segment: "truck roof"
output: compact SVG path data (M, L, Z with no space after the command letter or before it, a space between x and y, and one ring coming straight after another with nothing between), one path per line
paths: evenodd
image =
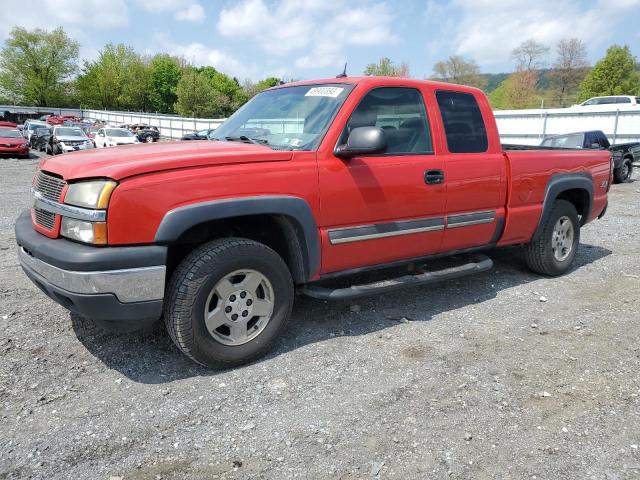
M271 89L285 88L295 86L314 85L326 83L341 83L357 85L363 85L371 87L380 86L404 86L413 87L428 86L432 88L437 88L449 90L455 89L457 91L471 93L479 93L485 94L480 89L464 85L428 80L424 80L402 77L370 76L363 76L359 77L346 77L317 79L298 81L272 87Z

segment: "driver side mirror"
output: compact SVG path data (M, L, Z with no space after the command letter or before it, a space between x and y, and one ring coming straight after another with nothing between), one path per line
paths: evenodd
M590 144L590 149L602 149L602 147L599 143L595 142Z
M379 127L369 126L354 128L350 133L346 144L337 146L334 153L338 158L348 159L358 156L384 153L387 148L387 143L385 131Z

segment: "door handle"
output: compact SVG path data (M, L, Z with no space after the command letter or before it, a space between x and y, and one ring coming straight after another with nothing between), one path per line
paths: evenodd
M440 184L444 183L445 177L443 170L427 170L424 174L424 180L426 184L431 185Z

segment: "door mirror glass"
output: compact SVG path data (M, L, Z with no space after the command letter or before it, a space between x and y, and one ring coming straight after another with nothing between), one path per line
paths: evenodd
M384 153L387 148L387 142L385 132L382 128L371 126L359 127L353 129L348 136L347 143L336 148L335 155L341 158L350 158L363 155L368 155Z
M590 149L602 149L602 147L599 143L595 142L594 142L590 144Z

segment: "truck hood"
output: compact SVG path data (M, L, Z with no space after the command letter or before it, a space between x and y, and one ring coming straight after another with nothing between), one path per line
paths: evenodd
M188 142L166 142L121 146L114 148L85 150L47 158L39 164L41 169L62 176L66 181L87 178L108 178L119 180L135 175L184 168L243 163L287 161L292 158L292 151L276 151L266 146L233 142L211 141L190 141Z

